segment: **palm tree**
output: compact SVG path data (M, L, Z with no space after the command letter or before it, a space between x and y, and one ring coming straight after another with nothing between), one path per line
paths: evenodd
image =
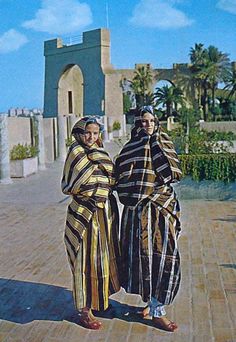
M217 86L218 82L223 81L225 74L229 67L229 59L228 55L220 51L215 46L210 46L206 49L203 44L195 44L195 47L190 49L190 60L192 65L190 69L196 81L199 85L199 96L201 100L203 107L204 119L207 120L207 107L208 89L211 89L212 93L212 103L213 109L215 102L215 90ZM203 92L203 95L200 94Z
M148 66L144 66L138 67L136 71L135 69L135 74L133 79L131 83L131 87L135 95L136 101L136 106L139 107L143 105L150 104L150 101L152 97L152 92L150 91L150 87L152 83L153 79L152 73L149 66L147 65Z
M205 50L203 43L198 43L200 44L195 44L194 48L190 48L190 60L192 64L190 68L195 85L196 84L198 92L198 100L199 108L203 103L203 107L204 117L206 116L207 88L208 87L207 83L207 79L205 71L205 66L207 58L206 49Z
M156 88L156 92L154 94L156 101L156 105L157 105L161 104L166 107L166 111L167 117L171 116L173 108L174 106L176 110L176 108L178 104L183 104L183 93L181 89L173 85L169 87L167 86L169 85L163 85L165 86Z
M208 78L212 93L212 107L214 110L215 102L215 91L219 81L220 82L223 81L226 73L229 69L230 65L228 54L223 53L213 46L209 46L207 50L207 55L206 68L205 68L208 75Z
M202 65L204 64L205 60L205 53L204 44L200 43L198 45L196 42L194 48L190 48L190 60L193 65L193 67L198 68Z
M183 74L181 73L177 76L176 85L179 88L183 91L183 93L187 100L187 102L191 104L193 108L198 109L200 104L198 101L198 99L196 97L196 93L198 85L197 81L196 80L193 76L191 72L187 74Z
M230 70L228 72L225 76L225 77L224 81L226 85L225 84L224 91L225 89L228 93L228 98L232 98L235 94L236 96L236 70L233 65L233 68Z

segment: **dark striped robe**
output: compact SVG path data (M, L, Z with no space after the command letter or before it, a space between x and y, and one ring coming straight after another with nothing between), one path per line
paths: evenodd
M120 253L118 241L119 217L117 205L115 198L111 192L111 188L114 184L113 165L108 154L101 148L97 146L90 148L81 145L76 141L70 146L65 163L61 185L63 193L71 195L72 199L68 207L66 220L65 235L65 242L68 256L73 276L73 292L76 308L80 309L84 307L88 307L95 310L105 310L108 306L108 296L120 289L117 266Z
M140 294L145 302L154 297L163 304L170 304L173 300L178 291L181 276L180 271L180 257L177 244L177 240L181 229L179 218L180 211L179 204L171 183L180 180L181 176L178 159L172 143L167 134L160 129L151 136L147 135L143 129L138 128L133 130L131 139L124 147L116 160L117 191L121 202L124 206L121 225L121 284L127 292Z

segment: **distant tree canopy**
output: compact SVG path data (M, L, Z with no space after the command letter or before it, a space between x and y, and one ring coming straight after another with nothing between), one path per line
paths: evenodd
M130 87L129 94L124 91L123 106L124 104L124 113L128 113L133 106L130 93L132 93L137 108L144 105L152 104L165 118L177 112L178 119L185 108L192 109L197 113L206 121L215 120L236 120L236 62L230 62L228 54L221 51L216 47L212 45L206 48L202 43L196 43L190 50L189 54L190 62L188 66L188 73L183 73L179 72L177 79L176 84L166 85L152 89L154 83L152 71L149 64L139 66L134 72L134 76L130 83ZM219 87L220 83L221 89Z

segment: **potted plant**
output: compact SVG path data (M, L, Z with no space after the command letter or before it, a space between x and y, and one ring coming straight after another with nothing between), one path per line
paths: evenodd
M112 128L113 128L113 137L120 137L121 135L121 125L119 121L114 121Z
M25 177L38 171L38 149L34 146L33 146L26 144L17 144L19 145L14 145L10 152L10 171L11 177L15 177L16 178L21 177Z

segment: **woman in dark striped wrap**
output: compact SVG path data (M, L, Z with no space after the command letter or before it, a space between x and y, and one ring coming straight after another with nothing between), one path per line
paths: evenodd
M100 132L100 126L96 119L89 117L84 117L76 123L72 130L72 135L75 139L69 149L65 163L61 185L63 193L71 195L72 199L67 212L65 232L65 242L68 256L73 276L73 294L76 307L78 311L78 317L81 324L86 327L92 329L99 329L102 325L93 315L91 310L105 310L108 306L108 298L110 294L119 291L120 287L118 277L117 265L120 252L118 241L119 218L116 200L111 191L115 181L113 170L113 164L108 154L102 147L101 139L99 138Z
M164 306L172 302L178 291L180 280L180 258L177 244L177 240L181 229L179 218L180 210L178 201L171 183L179 181L181 177L178 158L170 139L160 126L151 106L144 106L135 114L135 125L131 132L131 138L122 149L116 160L117 190L120 200L124 207L122 216L121 229L121 284L127 292L140 294L144 302L149 302L142 312L142 317L152 319L156 327L172 332L177 329L177 325L165 317L165 311Z

